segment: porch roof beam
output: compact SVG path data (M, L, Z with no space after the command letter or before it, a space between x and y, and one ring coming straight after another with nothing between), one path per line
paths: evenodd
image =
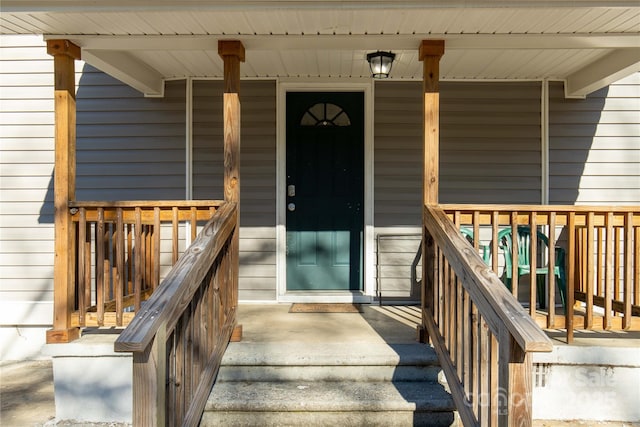
M294 8L310 9L361 8L455 8L459 7L476 8L516 7L527 8L572 7L602 7L603 2L598 0L479 0L472 2L465 0L401 0L395 1L391 4L377 0L323 0L311 2L304 0L167 0L153 4L145 0L105 0L98 2L91 0L3 0L3 9L7 12L32 12L53 11L57 12L72 11L142 11L176 9L199 9L204 10L277 7L289 9ZM637 7L637 0L610 0L606 2L606 7Z
M568 76L565 85L565 97L584 97L588 94L623 78L635 72L640 72L640 48L632 48L630 49L618 49L597 60Z
M596 35L590 34L579 35L569 34L430 34L429 37L446 41L448 50L469 49L602 49L637 48L638 34L618 33ZM300 49L349 50L359 49L364 50L381 49L414 50L416 45L424 38L424 34L407 35L383 34L366 35L362 34L278 35L251 35L238 35L247 50L296 50ZM56 39L67 38L83 48L83 52L89 50L97 55L97 51L110 50L115 51L122 50L130 51L145 50L208 50L215 51L217 40L228 38L223 35L134 35L130 36L78 35L47 35L44 39Z
M163 96L164 92L164 84L163 75L154 69L125 51L82 49L82 57L84 61L141 92L148 96Z

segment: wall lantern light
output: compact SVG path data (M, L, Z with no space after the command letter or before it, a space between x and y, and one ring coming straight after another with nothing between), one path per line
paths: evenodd
M367 54L367 58L373 78L382 79L387 78L389 75L395 55L394 53L381 51L376 52Z

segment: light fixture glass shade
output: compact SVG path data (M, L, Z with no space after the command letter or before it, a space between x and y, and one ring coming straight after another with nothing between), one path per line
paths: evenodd
M367 60L369 63L373 79L374 78L380 79L387 78L389 75L395 55L390 52L378 51L376 52L367 54Z

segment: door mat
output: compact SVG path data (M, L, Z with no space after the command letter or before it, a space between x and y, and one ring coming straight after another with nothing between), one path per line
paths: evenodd
M362 313L362 308L360 304L342 303L295 303L291 305L289 312L292 313Z

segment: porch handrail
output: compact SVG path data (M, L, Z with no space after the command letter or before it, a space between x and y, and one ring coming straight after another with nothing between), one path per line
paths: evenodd
M478 253L462 236L454 224L440 206L426 205L424 209L425 241L424 267L423 325L437 352L459 413L465 426L482 425L531 425L532 352L547 352L553 350L550 340L481 258Z
M178 260L162 283L115 342L114 349L118 352L133 352L133 377L134 425L194 425L198 422L235 324L235 313L232 266L239 261L230 249L230 242L238 223L237 204L225 203L217 211L205 226L192 244Z
M556 214L555 224L559 226L567 225L569 214L574 213L576 226L585 226L590 212L594 214L593 226L604 226L607 214L614 213L612 225L623 226L626 214L631 213L638 213L639 207L630 205L611 206L599 205L525 205L477 204L438 204L445 212L459 212L461 215L460 219L462 223L470 223L473 218L474 212L478 212L480 221L484 223L490 222L495 211L498 215L498 220L500 224L510 225L513 211L518 214L518 222L526 224L526 216L533 212L537 212L538 225L549 224L549 217L552 213ZM640 227L640 216L634 215L632 224Z
M154 217L153 218L154 209L159 209L161 221L171 221L175 218L179 221L184 221L208 219L207 211L212 211L225 202L221 200L156 200L152 201L75 201L69 202L69 207L73 219L77 222L79 210L84 209L93 214L86 219L96 221L97 209L102 209L106 212L104 219L110 221L115 221L117 218L115 213L117 209L121 209L123 213L125 223L134 223L135 219L135 210L140 209L143 211L142 222L153 223ZM174 210L177 215L174 215Z

